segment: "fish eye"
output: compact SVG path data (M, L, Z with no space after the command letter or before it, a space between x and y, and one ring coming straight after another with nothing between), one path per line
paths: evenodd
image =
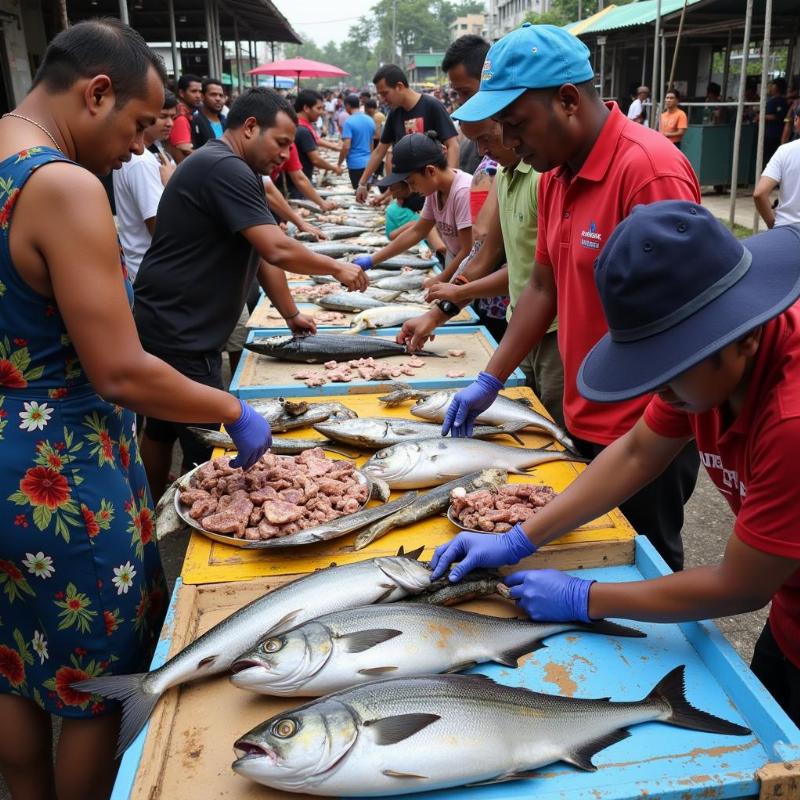
M263 643L262 648L264 652L269 653L273 653L277 652L282 649L283 645L283 640L276 638L270 638Z
M280 738L289 738L296 732L297 728L296 722L292 719L288 718L284 718L276 722L272 729L274 735Z

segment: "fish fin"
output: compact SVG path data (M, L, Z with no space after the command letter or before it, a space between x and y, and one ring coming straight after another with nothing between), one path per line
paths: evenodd
M404 550L402 544L399 548L397 555L399 557L405 557L411 560L418 560L424 550L424 545L414 550L407 553Z
M685 697L685 666L681 665L669 672L654 688L643 702L666 703L669 707L671 712L669 716L661 718L663 722L683 728L725 735L747 735L751 733L750 729L695 708Z
M497 653L493 660L495 662L507 666L516 668L520 657L546 647L544 643L538 640L525 643L519 646Z
M382 774L388 777L392 777L402 779L416 779L427 780L428 776L421 775L401 772L389 769L387 769L382 771Z
M217 658L217 655L212 655L202 659L198 662L197 667L200 668L211 665Z
M470 661L468 662L464 662L460 664L455 665L444 672L448 673L458 673L467 669L477 666L478 662L474 661Z
M364 726L371 728L377 745L388 745L395 744L412 736L434 722L440 719L440 715L423 713L411 713L413 714L397 715L380 719L364 721Z
M368 629L337 637L344 645L345 651L349 653L361 653L379 644L402 634L402 631L391 629Z
M532 403L529 399L525 398L510 398L515 402L519 404L528 408L532 408Z
M288 613L265 633L270 633L279 629L284 629L292 624L296 620L297 615L301 613L301 608Z
M386 601L398 587L398 586L394 584L390 585L384 584L379 585L386 590L375 600L375 604L380 604Z
M528 771L520 771L503 773L494 778L483 781L466 784L464 785L468 787L475 787L495 784L520 779L537 777L537 773L533 770Z
M383 667L367 668L359 670L358 673L366 676L381 675L395 671L399 668L395 666L385 666Z
M509 467L506 471L511 474L522 475L528 475L530 474L528 469L520 469Z
M121 701L122 705L122 719L116 755L120 757L137 736L145 725L161 695L144 692L143 681L147 673L109 676L88 679L73 683L71 688Z
M646 638L648 634L636 628L608 621L604 619L598 619L589 624L580 626L580 629L588 632L614 636L633 638Z
M596 771L597 767L592 763L592 757L602 750L618 742L622 741L630 736L630 732L623 728L611 732L590 741L584 743L577 749L569 753L562 756L562 760L576 767L585 771Z

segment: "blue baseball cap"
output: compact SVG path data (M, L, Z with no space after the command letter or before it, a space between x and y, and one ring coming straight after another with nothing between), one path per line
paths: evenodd
M453 118L463 121L475 122L490 118L512 103L527 90L557 87L567 83L578 84L594 78L594 71L590 63L590 51L583 42L560 27L526 22L518 29L508 34L493 45L488 52L483 67L479 92L468 100L452 114Z
M652 392L786 310L800 297L800 225L783 225L740 241L704 207L687 201L669 200L638 207L616 227L595 263L595 281L610 330L585 357L577 376L577 388L584 397L595 402L617 402Z

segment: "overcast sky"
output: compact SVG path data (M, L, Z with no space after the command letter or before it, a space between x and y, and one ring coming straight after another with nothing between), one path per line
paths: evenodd
M314 40L317 44L323 45L332 39L338 43L345 40L350 26L355 23L358 17L364 15L376 0L340 0L336 3L329 0L305 0L301 3L290 0L273 0L278 8L288 19L295 30Z

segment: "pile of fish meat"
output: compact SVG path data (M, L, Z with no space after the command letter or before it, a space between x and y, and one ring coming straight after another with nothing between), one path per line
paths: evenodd
M181 492L180 501L190 508L188 514L207 530L253 541L286 536L358 511L368 498L368 487L358 480L353 463L328 459L321 448L313 448L291 458L266 454L248 471L231 467L229 457L220 457L204 464L192 476L188 488Z
M294 379L304 381L308 387L318 387L330 382L338 382L347 383L357 378L366 381L392 380L403 375L414 375L416 370L424 366L426 362L413 356L400 364L379 363L373 357L355 359L344 362L332 360L324 363L325 371L310 369L301 369L291 374Z
M489 532L506 532L514 525L528 519L556 496L556 492L549 486L522 484L510 484L501 487L496 491L483 489L468 493L455 488L451 494L451 503L452 513L464 527Z
M293 297L297 300L308 302L313 302L318 299L327 295L340 293L343 291L341 285L334 283L328 284L300 285L294 286L290 286L290 291Z

